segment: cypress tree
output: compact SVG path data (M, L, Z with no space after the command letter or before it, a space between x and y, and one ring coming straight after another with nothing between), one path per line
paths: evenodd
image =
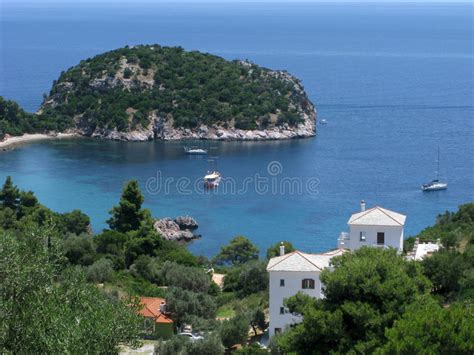
M138 230L143 222L150 222L150 214L148 210L142 209L142 205L144 198L141 192L137 180L130 180L124 187L121 198L118 205L114 206L110 211L111 217L107 222L112 230L124 233L131 231Z
M0 203L3 208L9 208L15 211L18 207L20 194L19 189L13 183L11 176L7 176L6 180L0 193Z

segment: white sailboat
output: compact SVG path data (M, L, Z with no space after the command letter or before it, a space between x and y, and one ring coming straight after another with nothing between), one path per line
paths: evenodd
M440 151L438 147L437 169L436 172L436 179L435 179L430 182L426 183L421 186L422 191L432 191L443 190L447 189L448 185L447 182L443 182L439 180L439 173L440 155Z

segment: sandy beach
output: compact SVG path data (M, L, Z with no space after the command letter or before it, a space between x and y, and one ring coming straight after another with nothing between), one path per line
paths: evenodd
M60 133L56 134L25 134L21 136L11 136L0 142L0 150L3 150L7 148L11 148L14 146L34 141L50 139L59 139L77 137L78 135L74 133Z

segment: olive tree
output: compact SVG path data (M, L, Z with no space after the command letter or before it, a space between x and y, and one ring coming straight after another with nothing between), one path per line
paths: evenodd
M138 302L130 300L125 302L109 297L94 285L87 284L83 275L75 268L64 268L67 264L59 243L60 237L56 235L52 228L40 228L33 225L25 227L26 232L13 234L5 232L0 232L0 296L1 322L0 337L1 351L8 353L112 353L117 352L118 345L122 343L137 346L141 322L138 314Z

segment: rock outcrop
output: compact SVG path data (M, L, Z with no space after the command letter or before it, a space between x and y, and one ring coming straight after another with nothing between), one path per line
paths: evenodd
M201 236L193 233L190 229L197 229L197 224L195 220L188 216L184 216L182 217L178 217L174 220L170 218L163 218L155 221L154 226L155 230L162 235L165 239L169 240L180 241L188 242L194 239L200 238ZM177 223L176 220L183 222L180 224Z
M179 216L174 219L174 222L178 225L181 230L193 230L198 228L198 223L192 217L188 216Z
M304 115L304 123L291 128L288 124L259 130L244 130L233 128L228 128L218 125L214 125L210 127L202 125L200 127L193 129L175 128L166 122L156 120L155 131L155 137L158 139L173 141L174 140L211 140L230 141L234 140L251 141L276 140L312 137L316 135L316 112L312 115Z

